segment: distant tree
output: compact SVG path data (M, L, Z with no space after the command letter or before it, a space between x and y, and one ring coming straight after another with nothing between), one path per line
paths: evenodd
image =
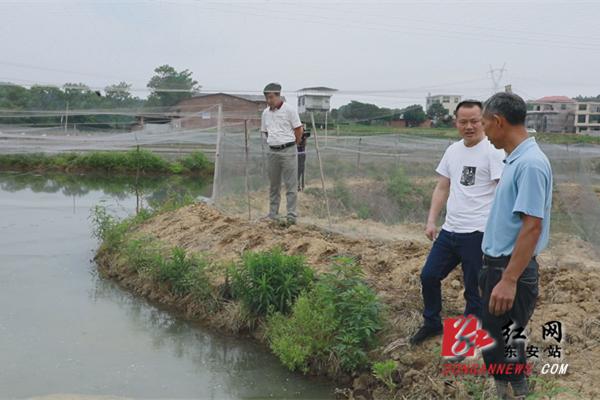
M417 126L426 120L427 116L424 111L421 105L412 105L406 108L405 108L403 113L404 119L409 127Z
M600 95L594 96L584 96L580 95L574 98L576 99L574 100L583 102L594 101L600 101Z
M199 91L200 87L197 81L192 78L192 72L186 69L179 72L169 65L163 65L158 67L154 70L155 74L150 80L147 85L152 91L148 98L147 103L148 106L168 107L177 103L183 99L191 97L195 93Z
M374 104L358 102L353 100L349 103L340 107L339 109L334 109L331 113L332 119L339 121L353 121L365 124L378 123L391 120L396 119L400 116L402 110L396 109L392 109L378 106Z
M353 121L374 118L380 115L380 109L377 105L368 103L364 103L352 100L349 104L344 105L339 108L339 113L342 118L346 120Z
M445 122L449 119L449 111L440 103L432 103L430 107L427 110L427 117L433 121L434 123Z
M0 83L0 108L5 109L22 109L26 108L28 103L29 95L28 89L18 85L7 83Z
M127 105L133 103L136 99L130 94L131 85L124 82L119 82L121 83L110 85L105 88L105 99L108 104L113 105Z

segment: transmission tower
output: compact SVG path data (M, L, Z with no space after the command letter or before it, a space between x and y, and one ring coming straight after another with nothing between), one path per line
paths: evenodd
M505 68L506 64L505 62L501 68L493 68L490 64L490 69L489 71L490 75L493 85L493 93L495 93L499 92L499 90L502 79L504 73L507 69Z

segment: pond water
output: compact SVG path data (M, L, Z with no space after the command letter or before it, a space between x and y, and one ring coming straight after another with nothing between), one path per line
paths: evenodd
M122 215L132 213L143 197L143 204L159 201L169 194L189 192L194 196L210 195L210 187L198 181L183 179L144 179L134 185L133 181L79 176L0 173L0 398L22 398L38 396L52 398L81 398L89 396L111 396L133 398L208 398L214 399L263 398L333 398L333 385L325 381L289 372L262 346L247 339L225 336L206 329L199 324L183 320L128 293L112 282L98 277L92 258L99 243L91 236L90 210L99 203Z

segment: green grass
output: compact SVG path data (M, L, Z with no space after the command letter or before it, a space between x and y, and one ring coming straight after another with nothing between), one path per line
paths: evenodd
M386 134L405 134L426 137L453 138L458 136L456 129L450 128L400 128L381 125L344 124L339 124L339 136L368 136ZM337 135L338 130L334 129L330 129L328 135L333 136ZM319 135L324 136L324 130L319 130Z
M212 173L213 168L212 164L202 152L193 152L174 162L169 161L148 150L140 149L123 152L102 151L85 153L70 153L48 154L44 153L10 154L0 155L0 170L22 170L76 172L95 172L110 173L118 175L147 174L176 174L207 175Z
M402 134L421 137L447 139L459 139L459 135L456 129L452 127L438 128L396 128L388 126L380 125L344 124L339 124L339 136L367 136L387 134ZM539 133L533 134L539 142L558 144L595 144L600 145L600 136L593 136L582 134L552 133L543 133ZM331 129L328 134L332 136L337 134L336 129ZM318 131L323 136L324 132Z

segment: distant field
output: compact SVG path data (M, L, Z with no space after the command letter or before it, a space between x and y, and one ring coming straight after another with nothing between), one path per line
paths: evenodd
M397 128L386 126L375 126L355 124L339 125L339 134L349 136L366 136L386 134L396 134L400 133L405 134L424 137L443 138L454 138L458 137L458 132L453 128ZM561 144L600 144L600 136L594 136L578 134L542 133L533 134L538 141L546 143ZM329 129L328 135L337 135L338 128ZM324 132L322 129L318 131L322 136Z

